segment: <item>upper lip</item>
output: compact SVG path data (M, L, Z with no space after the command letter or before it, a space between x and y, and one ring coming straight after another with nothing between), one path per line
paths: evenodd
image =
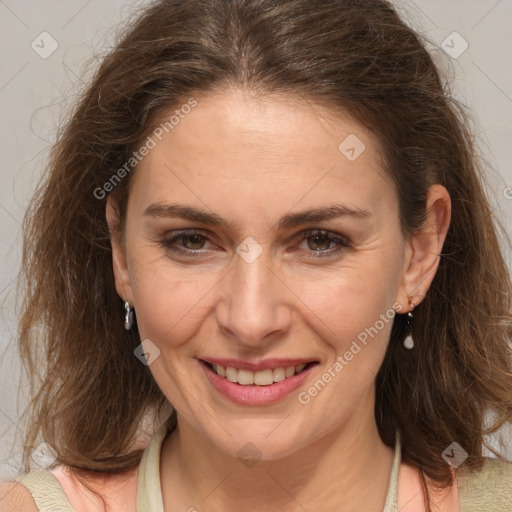
M272 369L283 367L297 366L301 364L306 364L312 362L317 362L313 359L298 358L294 359L290 358L271 358L254 362L240 359L230 358L212 358L208 357L206 358L201 358L202 361L213 364L220 365L224 367L229 367L256 372L261 370Z

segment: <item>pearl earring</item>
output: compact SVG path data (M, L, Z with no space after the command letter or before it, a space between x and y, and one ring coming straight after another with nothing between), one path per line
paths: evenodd
M130 330L133 326L134 320L133 308L131 308L129 302L127 301L126 300L124 304L125 308L125 314L124 327L126 330Z
M414 346L414 341L412 336L412 332L411 321L413 317L412 311L409 311L407 315L408 315L407 322L407 331L408 333L406 337L403 342L405 348L409 349L409 350L413 348ZM410 296L408 296L409 300L409 304L414 310L414 305Z

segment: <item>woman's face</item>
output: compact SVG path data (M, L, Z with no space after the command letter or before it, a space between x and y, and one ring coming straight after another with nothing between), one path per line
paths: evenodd
M336 117L293 98L276 97L253 101L239 91L221 95L193 96L199 103L174 126L145 156L133 177L127 211L125 254L115 245L115 268L117 292L134 307L145 350L150 354L150 371L184 423L219 450L234 455L250 441L264 459L280 458L342 428L355 431L374 421L374 382L388 343L394 310L408 311L407 289L412 280L412 249L400 232L397 193L381 167L378 141L372 133L347 117ZM220 376L208 364L221 361ZM296 366L308 363L304 370L293 375ZM255 378L260 384L245 384Z

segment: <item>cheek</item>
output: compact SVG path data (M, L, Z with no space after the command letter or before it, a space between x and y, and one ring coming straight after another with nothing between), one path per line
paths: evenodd
M327 361L318 377L309 387L301 389L297 398L300 404L330 411L330 421L323 426L327 431L333 423L345 421L361 402L367 391L374 382L385 355L395 315L393 307L393 298L388 287L389 283L376 281L378 273L372 273L367 266L366 272L349 272L336 278L320 281L321 287L308 283L302 285L303 297L307 297L307 307L303 307L302 318L307 318L308 327L310 331L318 334L319 340L317 344L321 353L327 357ZM337 403L341 406L333 407ZM310 311L306 316L306 310Z
M206 314L205 308L208 301L208 290L214 289L214 283L199 276L192 278L184 278L184 273L176 270L170 271L169 266L164 263L153 262L134 264L135 278L132 285L134 297L138 328L142 339L150 339L161 348L172 349L185 344L199 328Z
M391 268L386 269L381 265L371 265L367 265L342 269L320 279L315 280L301 279L297 295L302 298L302 316L309 323L312 330L320 334L322 339L331 347L333 358L352 350L353 354L360 351L353 342L357 342L369 363L374 367L373 359L383 357L391 329L395 312L393 308L394 299L398 284L398 272Z

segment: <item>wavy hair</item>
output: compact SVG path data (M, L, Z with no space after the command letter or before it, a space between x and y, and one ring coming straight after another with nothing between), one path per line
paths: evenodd
M512 284L500 245L499 233L506 234L487 198L485 180L486 168L478 154L465 107L455 100L421 37L402 21L390 2L383 0L163 0L149 4L132 22L103 61L65 123L52 150L49 168L25 215L22 283L23 301L18 343L34 394L25 414L29 414L23 461L27 472L30 454L40 434L58 452L58 461L85 475L85 471L122 472L138 465L142 450L132 444L145 413L163 408L167 401L148 370L132 353L141 342L137 329L123 330L123 306L114 286L110 237L105 217L105 200L97 194L142 144L165 113L185 103L195 93L206 93L229 87L242 88L259 97L276 93L302 98L347 112L377 135L384 150L384 167L398 190L401 230L407 238L424 225L427 188L435 183L445 186L452 199L452 216L438 271L423 302L415 309L413 335L417 342L414 351L404 349L405 316L396 315L385 358L377 376L375 415L382 441L393 448L396 429L402 437L402 459L419 467L426 490L426 476L443 489L453 484L450 469L440 455L455 440L470 454L465 464L476 472L483 466L483 444L499 456L484 438L512 419L511 314ZM123 220L134 169L110 189ZM485 424L488 410L493 411L491 424Z

